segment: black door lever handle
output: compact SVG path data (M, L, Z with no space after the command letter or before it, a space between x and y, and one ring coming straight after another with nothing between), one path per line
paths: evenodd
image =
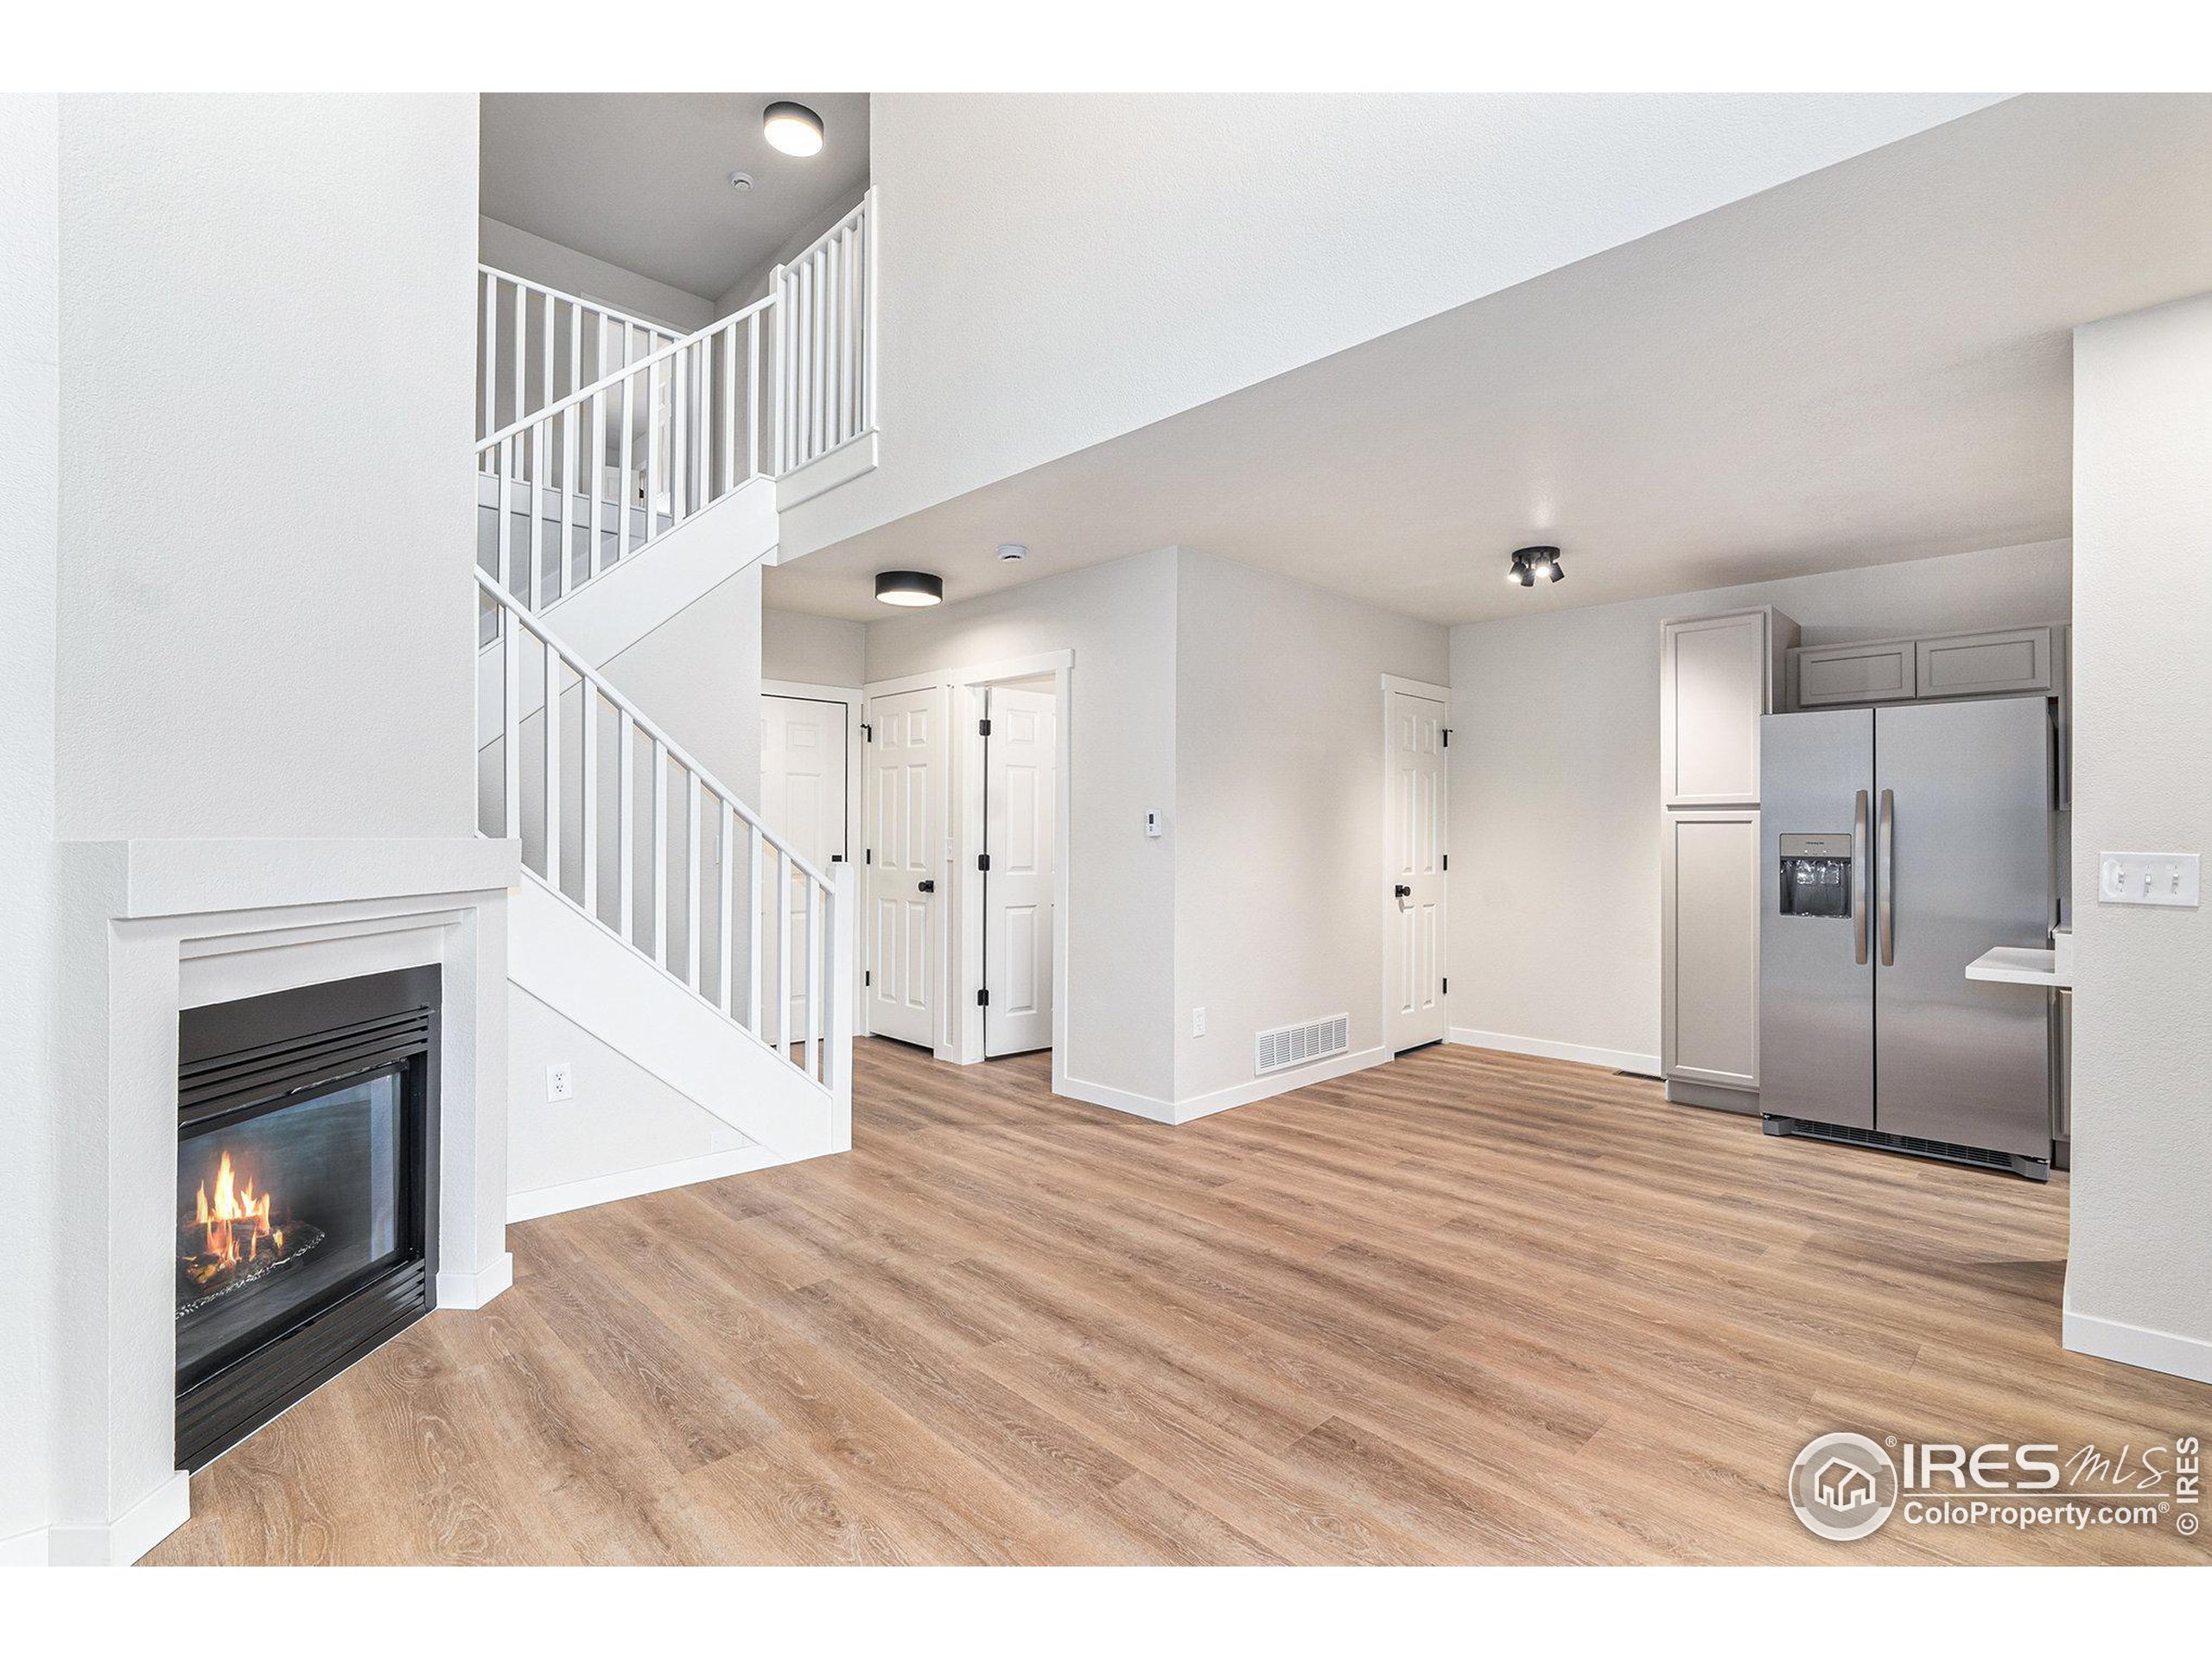
M1402 899L1411 896L1412 891L1409 886L1400 884L1395 887L1394 897Z
M918 891L925 893L932 893L936 889L936 885L933 880L926 879L918 882Z

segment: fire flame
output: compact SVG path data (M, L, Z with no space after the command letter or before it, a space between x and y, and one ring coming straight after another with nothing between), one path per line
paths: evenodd
M230 1154L221 1154L212 1206L207 1185L201 1182L197 1193L197 1224L204 1231L204 1254L227 1268L258 1257L265 1238L272 1252L282 1253L284 1233L271 1225L272 1201L268 1192L257 1194L250 1175L239 1189Z

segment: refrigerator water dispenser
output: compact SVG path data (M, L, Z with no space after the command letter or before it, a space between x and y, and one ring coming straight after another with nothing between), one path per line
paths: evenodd
M1852 836L1847 834L1783 834L1780 838L1780 912L1783 917L1847 919L1853 913Z

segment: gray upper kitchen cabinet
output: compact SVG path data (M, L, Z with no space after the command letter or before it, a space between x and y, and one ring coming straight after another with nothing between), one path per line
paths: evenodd
M1833 704L1857 704L1916 697L1919 662L1914 640L1906 640L1803 648L1794 652L1797 705L1807 709Z
M2041 693L2063 696L2064 626L2045 625L1973 632L1803 647L1789 652L1788 676L1794 695L1788 706L1802 709Z
M1918 695L1923 697L1978 696L2052 691L2054 685L2053 628L2040 626L1923 639L1916 643Z
M1774 709L1784 675L1784 656L1800 637L1796 623L1772 608L1763 607L1711 616L1668 620L1662 624L1662 800L1669 808L1755 805L1758 798L1759 716Z

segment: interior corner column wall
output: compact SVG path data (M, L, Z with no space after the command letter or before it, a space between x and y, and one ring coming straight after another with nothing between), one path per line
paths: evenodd
M1164 1115L1174 1096L1173 895L1177 828L1175 670L1178 550L1169 547L1039 580L995 594L874 621L867 626L865 668L871 683L982 665L1066 649L1073 653L1061 760L1070 770L1071 811L1061 841L1069 864L1068 979L1055 993L1069 999L1068 1052L1060 1057L1071 1087L1142 1102L1147 1116ZM1161 811L1167 832L1157 840L1145 835L1146 810Z
M58 581L59 288L58 102L52 95L0 94L0 524L5 524L7 597L0 610L0 999L10 1031L0 1052L0 1170L8 1172L10 1234L22 1240L51 1238L56 1156L57 1069L54 1053L59 894L55 848L54 689ZM50 1495L56 1325L52 1264L35 1256L0 1276L0 1566L43 1561Z
M2212 1192L2212 1077L2205 1056L2212 996L2212 910L2116 906L2098 902L2101 851L2212 851L2212 754L2204 730L2212 700L2212 294L2082 327L2075 333L2074 902L2076 973L2074 1026L2072 1224L2064 1324L2068 1347L2212 1382L2212 1227L2206 1224L2206 1194Z
M1448 630L1230 561L1185 549L1179 556L1176 664L1175 983L1175 1106L1179 1121L1314 1080L1300 1069L1255 1079L1254 1036L1262 1031L1348 1013L1351 1058L1380 1059L1384 1037L1383 674L1442 683L1449 671ZM1192 1010L1207 1009L1207 1034L1192 1035Z

